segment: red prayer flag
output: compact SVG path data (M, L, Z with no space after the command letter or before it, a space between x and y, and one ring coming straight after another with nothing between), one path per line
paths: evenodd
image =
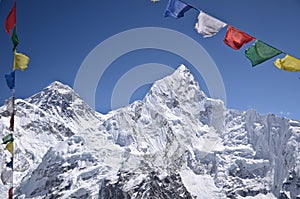
M14 110L11 115L10 121L10 125L9 129L10 131L14 131Z
M236 50L240 49L243 45L247 43L256 39L256 38L253 37L237 29L232 26L229 25L227 30L226 35L224 39L224 41L227 45Z
M8 199L13 199L13 190L12 186L9 190L8 195Z
M6 19L6 31L10 36L11 34L11 30L15 27L16 23L16 1L14 1L14 4L11 10Z

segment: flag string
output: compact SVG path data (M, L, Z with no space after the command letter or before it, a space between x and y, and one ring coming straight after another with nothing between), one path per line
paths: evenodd
M243 45L255 40L254 44L245 50L245 55L251 62L252 66L255 66L264 62L278 55L283 54L287 55L281 59L278 58L274 63L275 66L280 69L291 72L300 72L300 60L266 43L261 41L246 33L230 25L229 25L224 39L224 43L230 47L235 50L239 50ZM211 37L215 35L223 28L228 25L226 23L214 17L195 7L180 0L169 0L164 14L165 17L170 17L179 18L184 17L185 12L186 12L192 8L199 11L198 21L195 25L195 28L199 34L202 34L204 38Z
M14 143L15 121L15 116L16 112L15 101L15 74L16 69L24 70L27 68L30 59L26 55L17 52L17 48L19 41L17 34L16 27L16 0L14 0L13 5L6 19L5 24L5 29L8 34L11 38L13 45L13 54L14 58L13 63L13 70L10 74L5 74L5 77L7 85L11 91L11 97L10 102L12 107L10 113L10 120L9 129L10 133L2 138L3 142L2 144L6 144L5 149L9 151L11 154L10 162L6 163L6 167L10 168L12 173L6 176L2 178L4 175L4 171L1 173L1 178L4 184L9 180L11 175L10 189L9 187L8 192L8 199L13 199L14 179Z

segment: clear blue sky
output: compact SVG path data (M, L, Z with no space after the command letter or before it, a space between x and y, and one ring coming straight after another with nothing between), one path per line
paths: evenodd
M295 119L300 119L300 110L298 102L300 98L300 73L292 73L277 69L273 64L276 59L285 55L280 55L253 68L248 60L244 55L244 50L253 43L248 44L238 51L232 49L223 43L227 27L222 29L217 35L211 38L204 38L196 32L194 28L199 13L196 9L188 11L183 18L177 19L163 17L168 0L162 0L154 4L149 0L110 0L106 1L92 0L49 0L37 1L29 0L23 1L17 0L17 30L19 41L18 51L28 55L31 59L28 69L16 72L16 97L21 98L26 98L38 92L55 80L73 86L76 74L83 61L96 46L110 37L127 30L144 27L161 27L178 31L197 41L209 54L217 65L224 82L227 98L227 107L242 110L252 108L263 114L270 113ZM209 0L187 0L186 2L227 23L283 51L300 59L300 41L299 36L300 0L257 0L247 1L233 0L229 1ZM96 98L96 110L102 113L109 112L111 105L111 94L115 84L122 75L136 66L149 63L160 63L176 69L182 62L194 71L190 63L186 60L173 53L155 49L141 49L119 57L108 68L99 82ZM2 0L0 4L0 44L0 96L0 104L3 104L5 99L9 98L11 94L5 83L4 74L11 72L13 59L11 39L5 31L5 20L13 4L13 0ZM135 92L131 101L135 99L142 99L149 86L142 86ZM200 85L207 94L207 87L199 74L194 74L198 80ZM106 59L100 55L98 59Z

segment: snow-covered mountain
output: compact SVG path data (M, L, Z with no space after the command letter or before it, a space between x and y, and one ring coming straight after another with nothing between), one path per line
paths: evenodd
M186 67L182 65L172 74L156 82L143 100L134 102L130 105L103 115L94 111L69 87L58 82L53 83L39 93L25 100L20 99L16 100L16 107L14 141L15 148L14 165L14 198L98 198L109 199L132 198L140 199L153 198L196 198L200 199L239 198L300 198L300 122L271 114L262 116L254 110L240 111L227 109L221 100L208 98L202 91L192 75ZM8 101L0 109L0 137L10 134L9 127L10 114ZM9 155L2 144L0 152L0 171L4 173ZM6 198L9 186L0 181L0 198Z

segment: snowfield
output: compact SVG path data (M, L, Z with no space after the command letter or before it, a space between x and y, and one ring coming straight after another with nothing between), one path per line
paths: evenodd
M105 115L95 112L69 87L58 82L54 82L39 93L27 99L16 99L16 105L14 141L15 148L13 181L14 185L14 198L20 199L27 198L96 198L111 199L132 198L141 199L152 198L161 199L172 198L223 199L227 198L264 199L281 198L300 199L300 122L272 114L262 115L253 110L242 111L227 109L221 100L208 98L201 89L188 69L182 64L173 74L156 82L143 100L134 102L128 106L112 111ZM0 109L0 137L9 134L10 106L8 100ZM10 155L3 144L0 150L0 173L10 172L6 165ZM7 198L7 193L10 186L0 180L0 198Z

